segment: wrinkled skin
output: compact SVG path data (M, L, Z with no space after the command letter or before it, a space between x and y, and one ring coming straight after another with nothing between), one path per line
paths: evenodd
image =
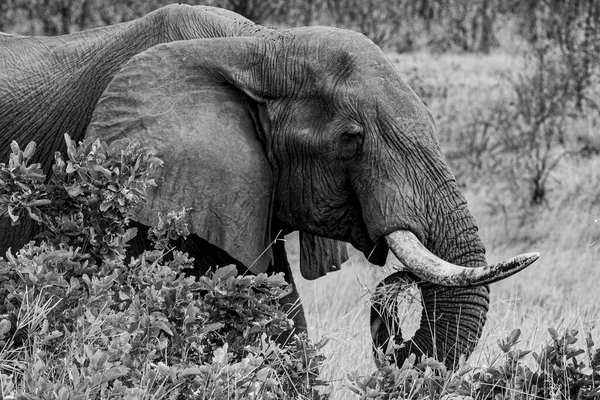
M255 271L283 271L292 280L283 242L268 246L280 234L301 230L301 270L306 277L315 278L337 268L347 258L341 242L350 243L375 264L383 265L388 251L383 237L397 230L411 231L435 256L468 267L485 267L485 251L477 233L477 227L440 149L431 115L411 89L403 82L381 50L359 33L329 28L305 28L277 31L260 27L231 13L205 7L169 6L133 22L57 38L0 38L0 157L6 161L10 140L35 141L46 151L39 160L48 172L54 151L63 150L62 134L67 131L78 141L86 134L109 141L132 136L156 147L165 162L149 205L136 213L136 221L144 227L155 221L155 211L193 207L190 225L194 234L187 246L198 259L199 270L216 261L226 263L232 260ZM453 367L460 354L469 354L479 338L489 305L488 287L452 288L423 283L424 312L420 330L398 357L404 358L408 350L437 356ZM18 247L31 238L32 226L12 227L3 220L1 251ZM306 326L302 311L294 318L300 330ZM380 322L374 321L374 337L381 336ZM285 300L289 305L297 299L296 291ZM215 255L202 263L202 251Z

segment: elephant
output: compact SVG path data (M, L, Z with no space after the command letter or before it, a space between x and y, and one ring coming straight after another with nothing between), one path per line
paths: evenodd
M75 139L100 138L108 142L122 138L135 138L156 148L164 163L147 203L135 211L135 223L142 231L155 222L159 211L189 208L190 237L179 245L194 255L199 274L209 266L235 264L255 272L283 272L294 290L283 302L291 310L297 329L306 330L306 323L281 238L292 231L300 231L300 270L310 280L339 269L347 257L346 242L361 252L374 265L384 265L390 249L409 275L420 282L424 306L421 328L397 350L399 363L411 352L432 355L454 368L461 354L469 355L479 339L489 306L489 285L524 269L539 257L531 252L488 266L478 228L438 143L434 120L421 100L401 78L382 50L360 33L328 27L277 29L262 27L230 11L204 6L170 5L130 22L58 37L25 37L0 34L0 157L7 159L10 140L35 141L45 151L38 160L48 172L55 151L63 151L62 133L67 132ZM36 230L31 224L14 227L2 220L0 251L16 248L31 239ZM401 335L375 315L370 322L376 345ZM143 237L132 246L145 247Z

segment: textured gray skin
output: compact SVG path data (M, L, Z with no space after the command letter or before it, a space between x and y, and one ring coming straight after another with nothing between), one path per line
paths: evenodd
M170 6L133 22L58 38L0 38L0 155L6 159L9 142L35 140L46 152L40 160L47 171L54 151L63 149L62 134L67 131L79 141L95 111L90 134L108 140L124 136L137 137L157 147L166 164L159 179L165 184L154 192L150 209L139 210L137 218L143 225L153 221L152 211L173 206L194 206L193 231L247 266L290 272L281 242L254 262L261 249L280 232L302 231L302 272L313 278L338 267L347 256L336 240L350 243L375 263L382 264L388 251L381 238L398 229L410 230L432 253L452 263L472 267L486 267L485 252L474 221L439 148L432 118L412 90L403 82L380 49L359 33L328 28L303 28L274 32L215 9ZM451 367L459 354L470 352L480 335L489 303L487 287L451 288L422 284L425 307L422 326L413 339L428 354L436 353ZM31 228L15 232L14 228L0 226L4 249L17 246L31 237ZM301 330L306 325L301 313L296 320Z

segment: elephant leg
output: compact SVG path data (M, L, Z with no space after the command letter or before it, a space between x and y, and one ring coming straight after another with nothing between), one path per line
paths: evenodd
M209 270L233 264L236 265L239 275L251 273L245 266L223 250L194 234L190 234L187 238L180 238L171 242L170 245L181 251L188 253L194 260L194 270L186 273L197 278L205 275ZM139 256L143 251L152 249L152 244L148 237L149 227L135 221L131 221L129 226L137 228L138 232L135 238L130 241L126 254L128 259L132 256Z
M304 311L292 274L291 268L287 258L284 241L275 241L274 248L274 263L268 270L269 274L283 272L286 282L291 286L292 292L280 300L283 311L287 312L292 320L294 321L294 333L307 332L307 324Z

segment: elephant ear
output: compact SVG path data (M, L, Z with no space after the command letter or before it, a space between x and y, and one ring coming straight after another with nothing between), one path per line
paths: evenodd
M344 262L348 260L348 256L346 244L342 242L309 234L301 231L300 234L300 268L302 276L306 279L313 280L325 275L327 273L339 270Z
M157 46L133 58L114 78L97 105L87 135L109 142L125 137L138 139L142 144L154 146L164 163L157 177L157 186L149 192L149 202L136 210L135 220L148 226L157 222L157 213L190 208L189 221L190 231L220 248L255 272L264 272L272 261L270 226L272 199L272 173L259 137L262 128L255 111L259 106L247 96L258 97L249 90L251 81L235 81L234 76L245 77L244 71L239 66L243 55L257 44L236 43L240 38L183 41Z

